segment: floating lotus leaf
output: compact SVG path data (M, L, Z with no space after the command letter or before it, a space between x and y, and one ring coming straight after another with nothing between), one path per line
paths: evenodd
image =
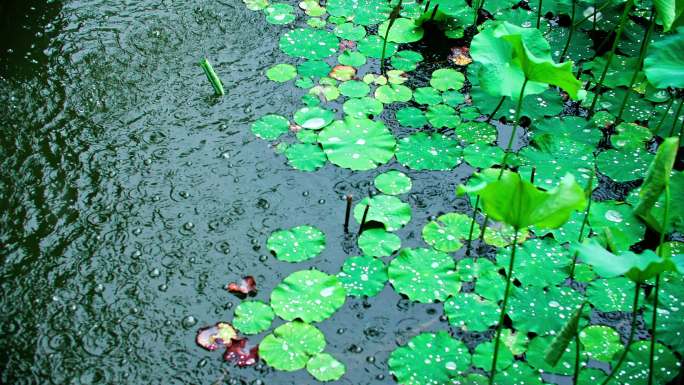
M365 55L372 58L380 59L382 56L382 52L384 43L384 39L382 37L375 35L369 35L364 38L358 42L358 50ZM395 53L397 49L397 44L388 41L385 50L385 58L389 58Z
M343 108L344 112L351 117L359 119L362 118L367 118L381 114L384 108L383 104L375 99L368 97L362 97L360 98L354 98L349 100L344 103Z
M327 101L331 101L335 100L340 96L340 92L336 86L326 85L321 85L311 88L309 91L310 94L317 95L319 98L319 102L320 100Z
M294 9L291 5L282 3L273 3L263 10L266 15L266 21L272 24L280 25L289 24L295 20Z
M553 336L544 336L540 337L537 337L531 340L526 356L528 363L534 368L544 373L563 375L572 375L574 372L574 366L576 345L573 338L570 343L561 356L559 362L554 366L552 366L546 362L545 358L547 349L552 342L554 338ZM564 324L566 322L562 320Z
M392 25L387 36L387 40L390 42L401 43L409 43L418 41L422 39L424 32L423 28L416 24L415 20L404 18L397 18ZM390 21L386 20L378 27L378 35L383 36L387 33L387 29L389 25Z
M390 262L388 272L390 282L398 292L405 295L411 300L424 303L430 303L436 301L444 301L451 295L456 295L459 291L461 285L456 274L454 261L451 256L445 253L429 249L417 248L419 249L402 249L397 257Z
M614 329L607 326L593 325L585 328L580 332L579 336L582 348L581 352L591 359L606 362L610 362L617 353L623 350L624 347L621 342L620 334Z
M461 123L461 118L457 115L455 110L452 107L442 104L435 105L429 106L427 111L426 116L431 125L437 128L441 128L445 127L450 128L454 128Z
M325 235L319 230L310 226L298 226L287 230L280 230L272 233L267 242L267 246L276 256L280 260L291 262L298 262L313 258L325 249Z
M603 135L600 130L595 128L583 118L570 116L561 118L557 117L544 119L538 122L534 125L533 138L534 145L545 152L554 154L560 151L563 151L569 154L593 152ZM576 152L567 150L567 146L573 146L581 150Z
M386 195L397 195L406 193L410 191L412 186L411 179L402 172L395 170L391 170L377 176L374 181L376 188Z
M663 274L661 278L657 324L657 335L660 340L664 341L680 354L684 354L684 327L684 306L681 305L684 300L684 282L682 282L681 275L675 274ZM644 314L652 314L653 308L653 299L648 304L647 310ZM650 317L645 317L647 324L650 327L652 321Z
M256 334L265 331L270 327L275 315L270 306L260 301L247 301L241 303L236 307L233 324L239 331L245 334Z
M340 362L331 355L327 353L318 353L318 354L310 358L306 365L306 369L311 375L319 381L333 381L342 377L346 371L345 365Z
M280 37L279 46L282 51L291 56L312 59L322 59L330 56L336 53L338 49L339 41L335 35L325 30L298 28L285 33Z
M680 26L677 30L676 34L670 35L660 40L653 43L649 46L648 54L644 61L644 72L650 83L659 88L673 87L674 88L684 88L684 27Z
M490 221L488 226L485 231L484 236L484 241L489 245L500 247L504 247L512 245L514 239L515 231L513 227L506 224L505 223ZM522 244L529 235L529 230L525 229L519 232L518 237L518 244Z
M366 221L376 221L384 224L386 231L395 231L406 225L411 220L411 209L409 204L402 202L398 197L383 195L378 195L371 198L366 197L357 204L354 209L354 218L361 223L366 206L371 204L366 217Z
M403 71L395 69L393 70L388 70L386 73L387 78L389 83L394 84L401 84L405 83L408 79L404 71Z
M512 331L511 329L503 329L501 333L501 342L507 346L511 351L515 355L521 355L527 351L529 340L526 333L521 331L521 332Z
M366 31L363 26L352 23L345 23L339 25L335 27L334 32L337 36L343 39L354 41L358 41L365 37Z
M297 69L300 75L302 76L318 78L324 77L328 75L331 69L331 68L326 62L318 60L308 60L298 65Z
M582 368L580 372L578 379L578 384L599 384L603 382L607 376L605 372L599 369L587 368Z
M483 272L475 283L475 292L486 299L497 302L503 299L503 296L506 282L504 277L495 270Z
M457 107L465 102L465 95L455 90L449 90L442 93L442 99L443 103L449 106L453 107Z
M623 364L615 376L608 384L611 385L626 384L635 385L646 385L648 380L650 353L650 341L639 341L632 344ZM681 363L668 347L660 343L656 343L654 347L654 351L653 384L668 384L680 373Z
M377 88L375 92L375 98L385 104L388 104L396 102L405 102L410 100L412 96L412 92L410 88L402 85L392 84L387 85L383 85Z
M312 17L307 20L307 25L314 28L322 28L326 26L327 25L326 21L318 17Z
M288 132L290 123L286 118L279 115L271 114L263 116L253 123L251 127L252 132L259 138L266 140L276 140L284 133Z
M471 143L481 142L482 143L491 143L497 140L498 134L495 127L485 122L463 122L454 129L457 138L466 142Z
M451 384L458 385L488 385L489 381L489 378L481 374L471 373L466 376L456 378L452 380Z
M393 56L391 58L391 65L396 69L406 71L411 71L416 69L418 64L424 59L420 53L413 51L407 50L403 50L398 52Z
M359 256L346 259L341 271L338 276L348 295L355 296L375 296L383 289L388 278L386 266L381 260L367 256Z
M413 107L407 107L397 110L396 114L396 118L399 123L403 126L414 128L420 128L424 126L428 123L426 118L424 114L420 109Z
M299 7L309 16L317 17L322 16L326 13L326 9L319 4L319 0L304 0L299 3Z
M639 148L631 151L624 151L611 149L601 152L597 157L596 163L599 171L610 178L618 182L627 182L643 178L646 173L648 166L653 159L654 155L647 152L643 149Z
M467 331L484 331L498 322L500 311L499 306L494 302L484 299L473 293L462 293L448 299L444 304L444 311L451 325L462 328Z
M289 64L277 64L267 70L266 74L269 79L273 81L280 82L286 82L295 78L297 74L296 68Z
M370 91L370 87L365 83L361 81L354 80L350 80L342 83L338 87L342 95L355 98L365 97Z
M466 147L463 152L464 160L470 165L477 168L488 168L500 162L504 155L504 151L498 146L493 146L482 143L475 143Z
M288 163L295 169L309 172L314 171L325 165L327 159L323 151L319 146L315 144L298 143L289 146L285 152L285 155L288 159Z
M307 89L312 88L314 85L312 78L307 77L304 77L300 78L295 81L295 85L300 88Z
M399 347L392 352L388 361L390 372L401 385L447 384L468 368L470 361L470 354L466 346L461 342L450 337L447 332L441 331L435 333L422 333L412 338L406 346Z
M338 166L355 170L369 170L389 161L393 156L396 144L394 137L381 121L374 121L364 118L354 118L348 117L341 121L336 121L322 131L319 135L319 142L322 146L329 160Z
M537 333L541 335L560 330L575 310L580 306L582 299L576 292L567 287L550 287L546 291L538 286L530 286L525 288L517 288L510 299L510 305L508 314L513 321L513 326L518 330Z
M478 278L490 273L498 274L498 267L490 260L482 258L478 258L477 260L470 258L465 258L458 261L457 265L457 269L459 280L466 282L473 282Z
M554 240L550 238L537 238L525 242L522 246L518 248L518 256L516 259L516 265L514 269L514 277L520 281L523 286L533 286L546 287L562 283L567 276L567 268L571 263L571 256L569 251ZM497 258L498 265L507 269L510 261L510 250L506 249L500 249Z
M337 277L315 270L306 270L293 273L284 279L271 293L271 305L275 313L282 318L290 321L298 318L306 322L319 322L329 317L343 305L345 301L346 292Z
M304 368L311 357L323 351L326 345L325 337L316 327L300 321L296 321L281 325L263 339L259 346L259 355L268 365L278 370L289 371L295 371Z
M327 8L329 13L334 16L342 16L355 23L366 26L374 25L382 22L388 18L391 9L389 3L385 0L331 0L327 2Z
M345 65L355 67L360 67L366 64L367 60L366 56L358 52L346 50L341 54L338 58L339 63Z
M540 373L535 370L528 365L520 361L514 361L509 367L496 373L495 385L544 385Z
M441 93L434 88L430 87L420 87L415 90L413 94L414 99L418 104L433 105L442 103L442 98Z
M465 76L461 73L453 69L447 69L440 69L436 70L432 73L432 77L430 81L430 85L436 89L442 91L446 91L451 89L458 90L464 86Z
M304 107L294 113L294 121L303 128L307 129L318 130L330 124L334 118L334 114L332 111L317 107Z
M437 250L447 252L454 252L460 249L467 240L472 220L470 216L458 213L448 213L438 217L435 221L432 221L425 225L422 231L423 238L425 242ZM477 237L477 233L474 233L474 237Z
M611 144L619 150L633 150L646 147L646 143L653 137L653 135L648 128L643 126L632 123L624 123L624 122L615 127L616 133L611 136Z
M389 256L401 247L401 241L398 236L382 229L369 229L362 232L358 239L358 244L365 255L380 257Z
M492 358L494 351L494 342L486 342L478 345L475 349L473 356L473 366L489 370L492 364ZM498 358L496 367L497 371L506 369L513 363L514 357L513 353L510 350L505 344L500 344Z
M460 159L461 151L456 141L441 134L430 134L423 132L418 132L406 137L400 139L396 155L398 161L405 166L417 170L451 170L459 163Z
M196 343L203 348L210 351L229 346L237 335L236 331L229 323L219 322L216 325L199 329L196 336Z
M573 147L573 143L567 143L568 146L553 152L540 151L532 147L528 147L519 152L519 156L520 162L524 165L518 170L525 178L529 177L532 167L536 167L536 174L535 183L539 186L546 189L551 189L559 183L565 175L572 174L580 184L585 185L588 181L592 172L594 159L590 150L584 149L583 145L579 146Z
M349 66L341 65L333 67L329 75L332 78L340 81L345 82L352 79L356 75L356 71L353 67Z
M622 237L614 237L614 245L620 250L628 250L631 245L641 240L647 227L635 216L630 205L625 204L621 204L615 201L592 202L592 204L588 219L592 229L597 233L602 233L604 228L614 228L621 233Z
M615 277L617 278L599 279L591 282L587 288L587 298L594 307L603 312L620 311L629 311L632 306L634 298L634 283L628 279L623 277Z
M318 135L316 131L310 130L300 130L296 135L297 138L300 142L305 143L311 144L312 143L317 143L317 141Z
M267 7L268 7L270 1L266 0L243 0L247 8L248 9L254 11L262 10Z
M577 241L584 218L584 213L579 211L573 213L565 224L556 229L548 230L554 237L558 243L574 242ZM588 224L584 229L584 239L588 236L591 228ZM534 230L540 235L544 235L545 230Z

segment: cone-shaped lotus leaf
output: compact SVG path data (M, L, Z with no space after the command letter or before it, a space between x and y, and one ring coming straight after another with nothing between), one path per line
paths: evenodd
M509 97L517 101L524 82L527 78L528 83L525 89L525 95L541 93L547 89L548 85L554 85L563 89L574 99L582 99L581 82L577 80L572 72L572 62L557 64L553 61L549 44L544 38L539 30L535 28L522 28L506 22L494 24L474 37L471 46L471 55L474 61L482 64L478 72L478 79L481 87L491 95Z
M280 260L288 262L300 262L317 256L325 247L325 235L319 230L310 226L299 226L286 230L280 230L272 233L267 242L267 246L276 256Z
M676 88L684 88L684 27L678 27L676 34L668 36L650 45L648 54L644 61L644 71L649 82L657 88L675 87Z
M445 253L429 249L421 248L417 249L403 249L395 259L390 262L388 273L390 282L398 292L405 295L415 302L430 303L436 301L445 301L450 295L457 295L460 289L461 284L455 271L455 264L451 256Z
M315 270L304 270L293 273L284 279L271 293L271 306L277 315L286 320L300 319L306 322L319 322L329 317L344 304L346 295L345 290L337 277Z
M394 137L381 121L374 121L364 118L354 118L348 117L341 121L336 121L324 129L319 135L319 142L322 146L329 160L338 166L355 170L367 170L372 169L390 160L394 154L396 143Z
M586 204L586 200L583 188L576 183L574 178L570 173L563 177L557 187L549 191L541 191L531 183L522 179L518 173L503 173L501 179L487 184L479 193L483 203L484 211L493 219L505 222L517 229L522 229L532 225L543 228L557 228L567 221L571 213L575 210L583 210Z
M266 363L276 369L286 371L294 371L304 368L310 357L323 351L326 345L325 337L316 327L300 321L295 321L280 326L274 330L272 334L266 336L259 346L259 355Z
M275 315L270 306L260 301L246 301L239 304L235 310L233 325L241 332L245 334L255 334L266 330L270 327Z
M461 342L450 337L446 331L440 331L436 333L424 333L412 338L406 346L399 347L391 353L389 360L390 373L396 377L398 383L404 385L418 385L458 383L452 381L468 368L470 361L470 354L466 345Z
M333 381L342 377L346 370L345 365L340 362L331 355L327 353L320 353L310 358L306 365L307 371L315 378L320 381Z

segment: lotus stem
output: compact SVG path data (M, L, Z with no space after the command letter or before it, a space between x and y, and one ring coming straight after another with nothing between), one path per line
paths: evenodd
M578 0L572 0L571 23L571 24L567 40L563 50L560 56L559 62L561 63L564 62L571 40L572 40L575 29L576 2Z
M662 118L661 118L653 131L653 133L657 135L665 120L667 116L667 114L674 103L675 98L671 97L668 103L668 104L667 108L663 114Z
M489 380L489 385L494 385L494 380L496 372L496 366L498 358L498 354L500 343L501 332L507 305L509 294L510 286L512 279L514 264L516 253L517 240L519 231L516 227L514 234L514 241L512 246L511 257L509 262L509 266L507 274L507 278L504 295L502 306L498 323L497 322L496 335L491 370L491 374Z
M399 0L398 4L394 7L389 17L389 21L387 29L384 34L383 45L380 62L380 70L381 74L385 75L385 60L387 41L389 33L395 21L400 15L403 0ZM426 6L426 11L429 6L429 0Z
M580 369L580 348L579 329L577 329L575 335L574 334L576 347L575 360L573 378L572 384L577 385L579 385L578 380L579 373Z
M540 27L540 23L542 12L542 4L543 0L539 0L538 10L537 15L536 28L539 29Z
M367 217L370 207L370 203L366 205L362 218L361 223L359 227L358 235L360 235L363 231L364 226L366 222Z
M654 28L655 24L655 10L652 10L650 18L649 25L646 30L641 44L639 56L637 65L633 73L628 87L624 97L618 114L615 120L616 124L618 124L622 121L622 117L632 91L632 88L643 66L643 62L645 57L646 51L649 45L650 41L650 36Z
M344 229L345 233L348 233L349 218L350 218L351 209L353 197L350 193L345 197L346 201L346 207L345 216Z
M629 334L627 342L625 348L616 364L612 369L610 373L600 385L607 385L617 372L621 366L625 359L628 353L635 334L637 317L638 305L638 301L641 285L638 281L635 285L634 301L633 302L631 318L631 325Z
M484 0L473 0L473 4L477 6L473 6L474 12L474 16L473 25L476 26L478 21L479 11L483 6L484 4Z
M470 255L472 239L472 237L474 230L474 226L476 222L477 209L478 209L480 197L481 196L477 195L472 215L467 244L466 253L467 256Z
M439 7L439 4L438 4L433 8L429 21L431 22L433 21L435 17Z
M684 98L682 98L678 106L673 122L672 127L669 132L668 137L672 137L674 135L674 131L682 109L684 101Z
M588 116L592 115L600 95L600 91L606 76L615 54L616 49L618 45L628 18L629 13L633 6L633 0L628 0L622 15L620 19L620 23L614 40L610 51L606 60L606 64L602 72L598 82L595 87L595 93L590 107Z
M588 197L587 201L587 205L585 211L578 238L578 243L582 242L584 238L584 230L588 222L588 216L590 212L592 200L591 199L591 193L593 189L593 180L595 176L595 170L592 170L592 173L585 189L585 193ZM570 280L574 279L574 275L576 267L577 259L578 255L578 251L574 251L573 258L570 273Z
M533 166L531 172L530 179L530 183L534 183L536 172L536 167Z
M492 113L490 113L485 123L489 123L501 107L503 104L505 100L505 96L501 98L499 102L495 108Z
M201 67L204 71L214 90L217 95L223 96L225 93L223 85L217 74L215 72L211 64L206 57L199 62Z
M593 28L595 29L596 15L612 3L608 2L604 4L597 9L595 6L595 1L594 4L594 11L590 14L583 18L579 21L573 24L573 28L576 28L590 18L593 18L594 26Z

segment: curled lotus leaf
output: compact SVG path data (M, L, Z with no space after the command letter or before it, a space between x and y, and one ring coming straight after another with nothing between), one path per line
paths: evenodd
M346 295L345 289L336 277L316 270L305 270L295 272L284 279L271 293L271 305L275 313L282 318L289 321L299 319L305 322L319 322L329 317L344 304Z
M319 254L324 250L326 241L325 236L321 231L311 226L304 225L285 230L280 230L272 233L267 242L267 246L276 256L280 260L288 262L298 262L313 258Z
M456 266L452 257L445 253L430 249L417 248L419 249L402 249L397 257L390 262L388 272L390 282L398 292L405 295L411 300L424 303L430 303L436 301L445 301L450 295L455 295L459 292L461 285L455 270Z

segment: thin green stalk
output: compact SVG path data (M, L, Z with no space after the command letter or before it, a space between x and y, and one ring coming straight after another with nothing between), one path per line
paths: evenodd
M516 227L514 234L514 241L512 247L511 256L507 273L507 279L501 311L498 323L497 322L496 336L494 348L494 351L491 369L491 374L489 380L489 385L493 385L496 372L496 364L497 364L501 333L509 295L510 286L512 279L516 249L519 230Z
M562 52L560 56L559 62L561 63L564 62L571 40L572 40L575 29L574 20L575 22L576 8L576 1L578 0L572 0L571 23L571 24L568 37L566 43Z
M580 348L579 331L577 330L574 336L575 338L576 349L575 360L573 379L572 384L577 385L579 385L578 380L579 373L580 369Z
M226 93L225 92L222 82L214 70L211 64L208 59L204 58L199 63L204 72L211 84L216 94L222 96Z
M638 307L638 301L641 285L638 281L635 285L634 299L632 308L630 332L628 338L627 343L619 359L616 364L612 369L610 373L600 385L607 385L617 372L621 366L625 359L630 349L630 346L633 340L636 328Z
M610 51L607 58L606 63L599 80L595 87L595 93L590 107L588 116L591 116L594 110L600 94L600 91L606 76L615 54L616 49L618 45L628 18L629 13L633 6L633 0L628 0L620 20L620 23L613 43Z
M539 29L540 27L540 23L542 12L542 4L543 0L539 0L537 16L536 28Z
M593 170L584 193L587 197L587 204L584 215L578 238L578 243L582 243L584 236L584 230L588 222L588 216L590 212L592 200L591 199L591 193L593 189L593 180L595 176L595 170ZM570 272L570 280L574 279L574 275L575 271L578 254L578 251L575 251L573 255L573 259Z
M485 122L485 123L489 123L491 120L501 107L505 100L505 96L503 97L502 97L492 113L490 114Z
M637 79L638 75L642 68L647 48L650 42L650 36L654 28L655 24L655 10L652 10L648 28L646 30L641 44L639 56L638 60L637 65L633 73L628 87L624 97L618 114L615 121L616 123L620 123L626 106L632 91L632 88Z
M679 105L676 112L673 122L672 127L669 132L668 137L672 137L674 133L675 128L681 112L684 102L684 96L680 101Z
M476 222L477 209L478 209L480 197L481 196L477 195L475 204L473 208L473 212L470 226L467 245L466 254L467 256L470 255L472 239L472 237L474 230L474 226Z
M667 108L663 114L663 115L659 122L653 131L654 134L657 134L662 126L665 120L670 109L674 103L675 98L671 97L668 104Z
M591 16L592 16L592 30L596 30L597 19L597 15L599 12L597 9L596 4L596 0L594 0L593 5L594 11ZM606 2L605 6L606 5L610 4L610 2Z
M389 17L389 21L387 29L384 35L383 46L381 55L380 66L380 70L381 74L385 75L385 60L387 41L389 33L395 21L400 15L403 0L399 0L398 4L394 7Z
M474 16L473 25L477 27L477 23L479 14L479 10L483 7L485 0L473 0L473 4L477 4L477 6L473 7L474 11Z

